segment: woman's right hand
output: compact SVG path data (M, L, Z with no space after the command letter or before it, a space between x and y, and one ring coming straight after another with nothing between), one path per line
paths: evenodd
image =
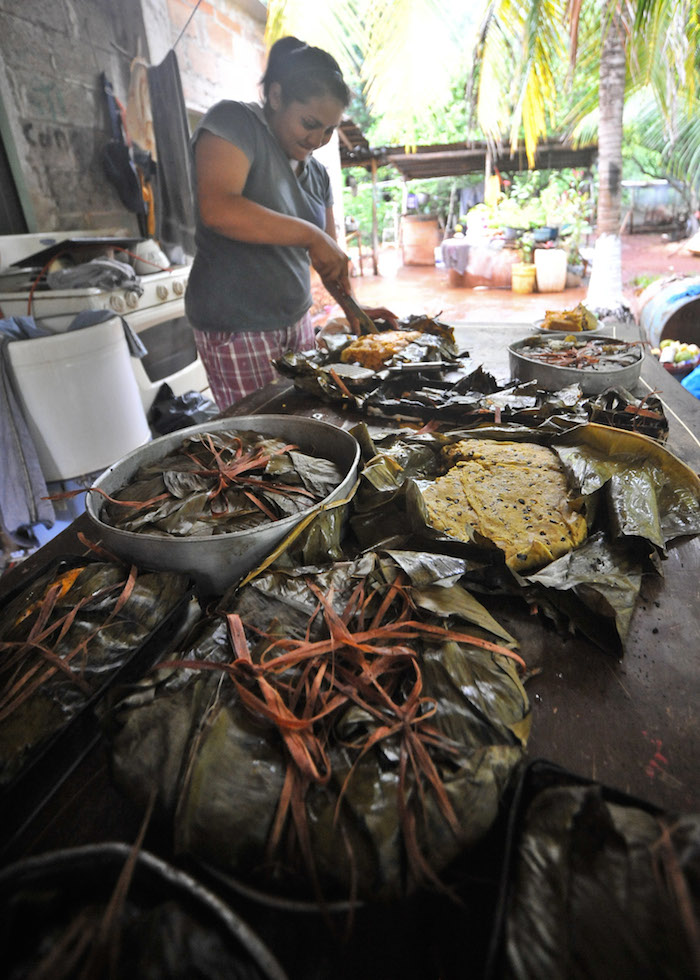
M313 239L309 249L309 253L311 264L318 273L325 284L339 284L345 292L350 292L350 286L348 270L349 258L332 238L327 234L319 229Z

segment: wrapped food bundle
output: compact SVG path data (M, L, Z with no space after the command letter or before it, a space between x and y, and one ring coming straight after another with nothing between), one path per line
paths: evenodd
M161 812L174 822L176 849L269 891L327 899L332 897L391 898L409 893L419 884L436 883L446 867L491 828L509 775L522 756L529 730L529 705L518 675L514 641L456 581L465 564L449 557L398 553L383 558L371 553L351 562L267 572L239 591L221 617L208 622L191 648L176 661L162 665L150 684L121 705L114 755L116 777L128 794L143 800L157 784Z
M249 431L236 431L232 430L200 431L186 438L178 448L165 457L143 465L124 487L108 498L99 515L104 522L122 530L153 535L181 537L218 535L245 530L298 514L322 500L342 481L344 474L334 461L299 451L298 447L281 439Z
M700 482L694 473L658 443L643 436L590 423L561 434L547 434L521 426L440 433L381 432L373 438L364 424L354 429L366 461L350 524L361 547L448 551L467 559L466 581L493 594L518 595L549 616L564 629L579 629L601 648L617 652L623 649L644 572L658 571L668 543L682 534L700 534Z
M552 786L536 794L523 816L514 857L513 877L506 915L502 977L560 980L624 977L677 980L700 975L698 920L700 913L700 817L696 815L670 815L620 799L597 784Z
M568 333L597 330L598 321L594 314L580 302L576 307L570 310L546 311L544 319L540 323L541 329Z
M157 630L187 595L188 578L173 573L139 574L135 569L108 562L75 559L53 565L6 604L0 615L0 690L0 786L7 786L50 738L66 727L133 657L149 636Z
M0 937L4 976L9 980L45 977L109 978L116 980L147 978L226 980L286 980L285 972L272 954L246 922L195 879L148 852L117 842L56 850L21 860L0 870L0 899L3 909Z

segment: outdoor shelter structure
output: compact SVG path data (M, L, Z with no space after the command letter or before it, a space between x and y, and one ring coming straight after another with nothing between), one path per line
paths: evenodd
M424 145L410 148L393 146L371 147L361 130L351 119L344 119L339 128L341 168L363 167L371 173L373 185L372 206L372 249L374 274L377 274L378 235L376 201L377 167L390 165L396 168L405 180L460 176L472 173L488 174L496 170L509 173L527 171L529 168L523 142L512 154L509 147L498 147L494 150L486 141L466 141L457 143ZM535 170L558 170L566 168L590 168L596 158L598 150L597 143L575 148L569 142L544 142L537 147L535 158Z

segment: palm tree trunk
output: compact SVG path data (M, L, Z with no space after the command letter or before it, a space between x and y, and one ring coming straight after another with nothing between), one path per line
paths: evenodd
M603 31L599 81L599 178L597 220L597 236L587 300L589 307L598 311L619 311L625 307L622 284L621 245L620 231L621 223L621 196L623 115L626 65L624 35L617 0L609 0L602 17Z

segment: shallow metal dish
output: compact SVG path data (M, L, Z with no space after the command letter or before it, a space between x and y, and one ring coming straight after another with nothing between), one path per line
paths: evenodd
M200 590L206 593L220 594L263 561L297 524L314 510L348 494L357 477L361 449L351 434L329 423L298 416L276 415L260 415L221 419L182 429L156 439L126 455L100 475L92 486L111 495L127 484L140 467L163 458L189 436L198 432L250 430L298 445L301 451L331 460L341 468L343 476L337 488L320 503L297 514L251 529L205 537L165 537L116 528L100 519L103 501L100 494L90 491L86 494L86 511L96 530L99 541L110 551L142 568L185 572L191 575Z
M509 346L509 360L511 375L522 381L537 381L545 390L557 391L571 384L580 384L583 394L598 394L610 387L619 385L632 390L640 376L644 352L641 345L638 349L639 356L632 364L619 367L590 367L585 369L564 367L547 364L527 356L527 349L541 342L542 334L523 339ZM596 339L616 343L616 338L596 334ZM567 335L553 332L553 338L558 339Z

